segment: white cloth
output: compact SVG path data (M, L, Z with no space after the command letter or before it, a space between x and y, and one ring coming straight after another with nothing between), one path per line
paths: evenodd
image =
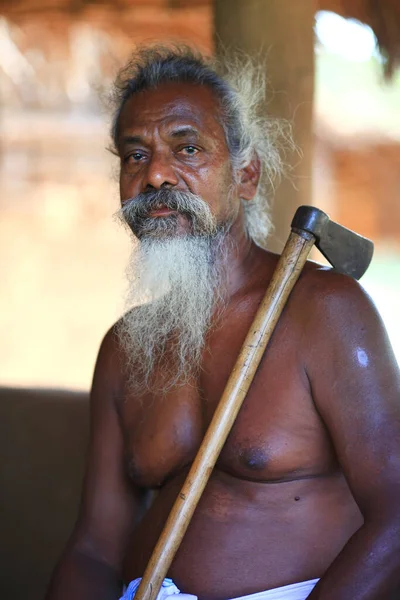
M319 580L315 579L281 587L236 598L231 600L305 600L309 595ZM163 582L156 600L166 600L167 597L173 595L179 595L179 599L174 600L197 600L196 596L190 594L182 593L173 582L172 579L166 578ZM142 578L137 578L130 583L120 600L133 600Z
M298 583L292 584L252 594L236 598L235 600L305 600L313 590L319 579L315 579L306 581Z
M163 582L157 597L157 600L166 600L168 596L175 595L179 595L179 599L175 600L197 600L197 596L189 594L181 593L180 591L170 578L165 578ZM137 578L131 582L124 592L122 597L118 600L133 600L133 599L141 581L141 578Z

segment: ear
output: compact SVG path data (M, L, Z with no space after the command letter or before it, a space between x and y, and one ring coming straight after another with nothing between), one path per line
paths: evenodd
M239 170L238 175L238 182L237 186L238 194L241 199L249 201L253 199L257 191L261 170L261 166L259 158L255 155L247 166Z

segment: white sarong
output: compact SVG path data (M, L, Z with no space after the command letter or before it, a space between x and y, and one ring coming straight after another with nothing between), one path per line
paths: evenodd
M292 584L236 598L231 600L305 600L313 590L319 579L314 579L294 584ZM156 600L166 600L168 596L179 595L179 598L170 600L197 600L197 596L180 592L180 591L173 582L172 579L165 578ZM142 578L137 578L129 584L120 600L133 600Z

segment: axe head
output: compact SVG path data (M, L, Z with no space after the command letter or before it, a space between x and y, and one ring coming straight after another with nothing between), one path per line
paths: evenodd
M316 246L336 271L350 276L356 279L360 279L367 269L371 261L374 247L370 240L330 220L327 214L315 207L309 206L302 206L297 209L291 225L292 229L299 233L306 232L314 236Z

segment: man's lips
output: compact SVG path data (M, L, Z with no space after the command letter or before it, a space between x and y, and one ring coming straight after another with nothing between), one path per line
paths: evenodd
M160 207L149 212L149 216L154 217L161 217L170 215L175 213L177 212L166 207Z

